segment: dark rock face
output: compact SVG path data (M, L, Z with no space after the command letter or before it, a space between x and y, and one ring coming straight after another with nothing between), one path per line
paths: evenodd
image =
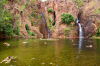
M89 19L88 17L88 19L83 17L80 18L80 23L81 23L84 29L84 36L86 37L90 34L91 35L95 34L96 29L97 31L97 26L95 24L93 19Z

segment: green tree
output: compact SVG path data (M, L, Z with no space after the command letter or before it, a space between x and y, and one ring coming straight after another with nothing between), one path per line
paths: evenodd
M61 21L67 24L70 24L73 20L74 22L74 17L70 14L66 13L62 13L64 14L61 14Z
M49 8L47 11L51 13L53 12L53 10Z
M0 15L0 32L4 34L9 37L11 37L13 33L12 22L12 14L10 14L10 12L8 10L0 8L0 12L1 10ZM2 5L1 3L0 5Z

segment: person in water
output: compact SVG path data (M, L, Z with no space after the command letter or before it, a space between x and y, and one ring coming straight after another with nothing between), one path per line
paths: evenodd
M5 46L10 46L10 44L4 42L3 44L7 45Z
M1 62L0 63L4 62L7 63L8 63L12 60L11 59L9 56ZM5 62L5 61L6 61L7 62Z

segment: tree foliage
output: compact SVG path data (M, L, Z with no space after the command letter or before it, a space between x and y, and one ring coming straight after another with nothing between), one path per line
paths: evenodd
M8 10L4 9L3 10L0 6L0 32L4 34L9 37L11 37L13 33L12 22L12 14L10 14L10 12ZM2 5L1 2L0 5Z
M47 11L51 13L53 12L53 10L49 8Z
M66 13L62 13L64 14L61 14L61 21L67 24L70 24L70 22L74 21L74 17L70 14Z

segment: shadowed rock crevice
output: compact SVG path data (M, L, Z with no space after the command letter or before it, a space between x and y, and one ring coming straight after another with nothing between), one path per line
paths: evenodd
M56 21L56 18L55 11L53 12L54 18L54 22L52 22L53 27L54 26Z

